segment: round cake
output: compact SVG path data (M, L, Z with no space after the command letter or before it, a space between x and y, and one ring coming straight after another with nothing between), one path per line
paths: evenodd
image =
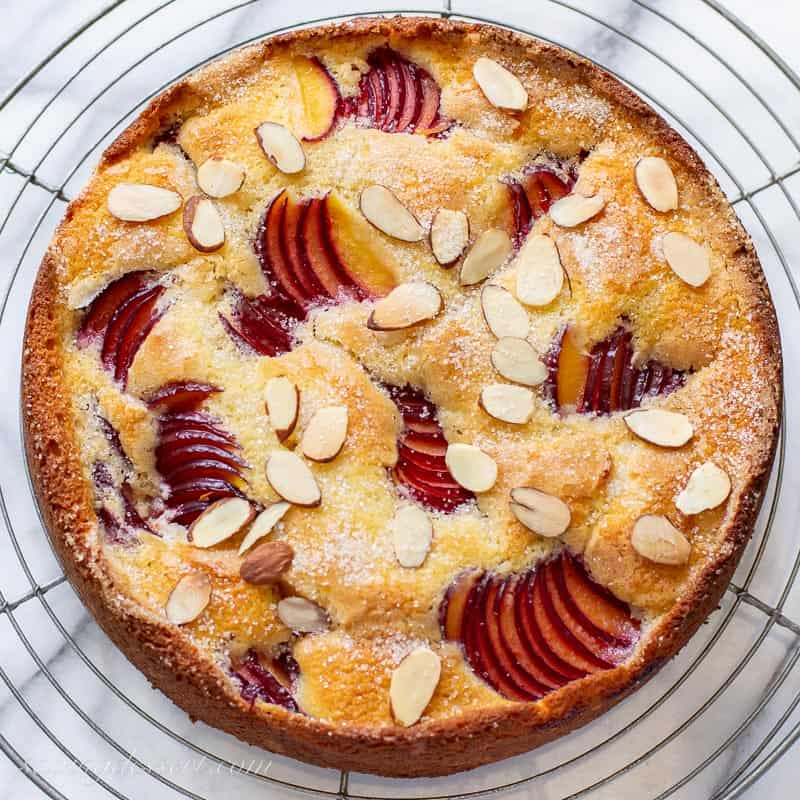
M775 314L754 248L712 176L689 145L641 100L600 68L566 51L494 27L428 18L370 18L273 37L206 66L157 97L108 149L81 195L71 203L43 260L31 299L24 349L23 402L28 457L47 528L71 582L106 633L151 682L191 715L257 746L328 767L397 776L439 776L518 754L585 724L639 686L680 649L719 601L754 526L774 452L781 407L781 354Z

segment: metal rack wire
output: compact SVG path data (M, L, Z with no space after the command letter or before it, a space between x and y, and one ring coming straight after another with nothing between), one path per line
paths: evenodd
M0 640L12 643L0 655L0 749L48 798L67 798L78 774L96 797L141 797L145 786L156 797L210 799L216 789L233 788L245 799L271 788L344 798L515 796L539 789L564 800L616 792L635 781L641 796L671 798L689 787L711 786L702 796L731 800L749 787L799 739L800 590L794 592L800 559L792 542L791 493L782 493L783 484L800 476L794 414L785 408L776 464L757 531L720 609L674 663L633 697L593 725L534 754L460 776L424 782L388 781L309 768L278 758L252 765L252 751L218 732L188 725L162 696L144 693L140 675L114 656L78 604L52 554L43 547L42 524L30 492L19 492L19 473L26 468L21 440L10 443L11 458L0 469L0 514L5 528L0 553L11 567L0 578ZM574 49L582 49L663 112L704 154L757 242L778 305L790 387L800 352L786 332L800 322L800 295L793 275L787 233L800 222L800 125L777 108L768 85L782 81L795 101L800 97L800 80L771 48L715 0L685 0L715 33L701 36L670 5L630 0L622 12L590 0L542 0L524 22L470 15L471 0L422 1L414 12L471 19L502 25ZM37 263L54 227L97 155L151 97L202 63L263 36L298 27L297 21L275 27L269 0L248 0L193 17L181 0L164 0L143 13L131 11L134 3L117 0L104 7L53 50L0 99L0 121L29 117L0 148L0 241L12 255L3 265L0 328L3 341L16 343L0 355L3 375L19 375L23 317ZM148 95L136 88L137 71L201 33L253 11L266 15L255 36L243 36L235 24L221 48L214 32L200 62L184 52L179 71L171 66L155 71L164 84ZM662 37L695 49L707 71L699 81L636 26L644 20ZM120 71L84 85L146 27L161 37ZM711 125L698 124L698 105L683 103L672 87L685 87L727 129L736 148L715 142ZM10 430L17 430L19 382L16 378L0 389L0 407ZM756 79L726 57L732 41L749 48L764 70ZM182 753L200 760L179 775L152 759L160 749L175 759ZM82 682L98 688L112 713L108 716L81 697ZM120 86L136 102L121 115L105 105ZM87 740L111 760L95 764L79 747ZM50 708L76 723L77 736L64 734ZM25 738L6 729L4 713L27 726ZM662 84L640 69L642 59L668 76ZM154 741L145 753L130 746L128 727L143 741ZM36 91L38 79L53 72L60 77L46 92ZM669 771L653 766L697 749ZM172 29L169 21L176 10L185 18ZM108 770L108 763L124 764L130 771ZM551 32L566 19L565 36ZM30 752L28 735L43 743ZM57 659L68 661L71 672L62 672ZM45 629L57 645L40 641ZM53 754L37 761L38 749ZM705 76L717 74L716 88ZM387 8L381 13L413 13Z

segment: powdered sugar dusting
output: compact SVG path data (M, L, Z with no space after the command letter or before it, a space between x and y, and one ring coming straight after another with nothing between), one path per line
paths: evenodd
M607 101L592 93L588 88L578 85L565 93L562 83L548 85L548 94L544 100L544 105L559 116L568 116L590 122L599 127L606 123L611 115L611 109Z
M390 564L392 557L392 552L389 537L378 536L366 529L355 524L332 525L323 540L316 546L297 547L293 564L293 570L323 584L329 581L331 574L336 573L338 585L358 586L373 583L379 573L379 564Z

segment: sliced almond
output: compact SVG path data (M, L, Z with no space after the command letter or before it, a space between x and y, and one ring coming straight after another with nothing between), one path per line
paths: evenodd
M547 378L547 370L535 350L527 340L521 338L505 337L498 340L493 350L490 358L493 366L501 376L511 381L527 386L535 386L540 384Z
M231 537L240 531L254 519L255 512L250 502L243 498L235 497L229 497L217 501L208 506L195 520L191 525L188 532L189 538L194 546L202 548L209 548Z
M533 393L526 387L497 383L486 387L480 392L479 405L492 417L504 422L516 424L523 424L528 422L533 412Z
M197 182L200 189L210 197L223 198L237 192L244 183L246 172L243 166L222 158L213 157L206 160L197 170Z
M312 472L306 464L293 452L286 450L275 450L269 455L266 466L266 476L268 481L277 494L285 500L296 505L306 507L317 507L321 502L321 492Z
M196 195L189 198L184 206L183 215L183 227L187 237L194 248L202 252L212 252L222 247L225 241L225 229L217 208L211 200L200 195Z
M405 505L398 510L391 524L393 535L393 544L395 555L401 566L409 568L419 567L423 564L431 546L433 530L431 521L427 513L419 507L414 505Z
M489 102L496 107L503 109L515 111L524 111L527 107L529 98L527 92L519 79L512 73L497 62L485 57L479 57L473 65L473 76Z
M238 553L240 556L244 553L258 541L270 533L274 527L282 518L292 505L284 501L279 501L269 505L256 517L242 541Z
M286 377L282 376L269 379L265 388L265 404L270 423L279 440L283 441L289 437L296 426L299 410L300 393L295 384Z
M639 159L635 167L635 179L638 187L648 204L654 209L660 212L665 212L676 209L678 205L678 190L674 175L667 161L660 157L647 156Z
M513 514L525 527L542 536L549 537L555 537L564 533L569 527L571 520L571 513L569 507L561 499L531 487L521 487L510 490L510 507Z
M316 604L302 597L293 596L282 599L277 605L277 612L281 621L294 632L303 633L321 632L329 628L330 620L326 612Z
M664 235L662 241L663 252L668 264L676 275L691 286L696 288L701 286L707 281L711 273L709 250L681 232L671 232Z
M681 413L658 409L645 409L631 412L624 417L624 421L630 430L637 436L651 443L664 447L676 448L685 444L693 437L693 428L687 416Z
M383 298L377 301L367 321L367 325L370 329L378 331L389 331L406 329L434 318L441 312L443 305L442 296L436 287L426 282L412 282L399 285Z
M318 410L310 420L302 437L301 448L306 457L316 462L327 462L333 460L340 452L346 439L348 426L348 406L330 406Z
M279 171L285 174L296 174L304 169L306 162L306 157L300 142L285 126L274 122L263 122L255 129L256 137L264 153Z
M392 673L390 685L390 702L393 715L396 721L406 727L413 725L419 720L428 705L439 682L441 673L441 659L427 647L421 646L409 653Z
M462 263L459 275L459 280L462 285L473 285L481 282L498 269L506 260L512 249L512 241L506 232L500 229L490 229L485 231L480 235L467 254Z
M503 287L495 284L486 284L481 291L481 304L484 318L490 330L497 338L512 337L524 339L528 335L530 321L528 313L510 292Z
M684 534L680 531L664 516L648 514L638 518L633 527L631 538L631 543L635 551L643 557L658 564L671 565L681 565L687 563L691 552L691 546Z
M270 541L261 544L251 551L240 566L240 576L245 582L255 585L268 585L276 583L291 565L294 555L294 550L288 543L281 541Z
M186 575L180 579L170 593L165 606L165 613L168 620L174 624L181 625L193 621L203 612L210 602L211 592L211 582L207 573L197 572Z
M731 491L731 482L726 472L712 462L706 462L693 471L686 486L676 498L676 506L684 514L688 515L697 514L707 510L715 508L724 503Z
M417 242L424 238L425 233L423 228L415 217L387 187L378 184L366 187L360 194L360 209L365 218L379 230L391 237L408 242Z
M172 213L180 207L182 200L181 195L174 191L160 187L146 184L126 183L120 183L113 187L107 195L107 209L115 217L121 220L131 222L142 222L154 220Z
M498 472L497 464L490 456L475 446L461 443L448 445L445 457L446 464L456 482L464 488L477 493L488 491L495 484Z
M438 263L445 268L455 263L465 250L469 239L469 222L467 216L463 211L441 208L436 213L432 221L430 233L430 241L433 254Z
M533 306L546 306L556 298L563 288L564 274L556 244L549 236L535 234L528 236L519 252L515 262L517 270L516 279L516 295L521 302Z
M550 208L550 218L558 225L562 227L575 227L587 221L595 216L604 208L606 201L602 195L595 195L588 197L578 194L571 194L557 201Z

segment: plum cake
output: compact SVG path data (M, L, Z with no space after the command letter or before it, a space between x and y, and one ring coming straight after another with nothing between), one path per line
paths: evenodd
M772 459L781 415L781 356L775 313L754 248L718 186L689 145L634 94L593 64L557 48L497 28L445 20L368 18L274 37L213 62L162 93L106 151L85 189L69 206L43 261L32 295L24 351L23 396L27 451L44 519L68 577L106 632L148 679L191 715L253 744L324 766L398 776L446 774L521 753L590 721L640 685L680 649L718 602L754 526Z

